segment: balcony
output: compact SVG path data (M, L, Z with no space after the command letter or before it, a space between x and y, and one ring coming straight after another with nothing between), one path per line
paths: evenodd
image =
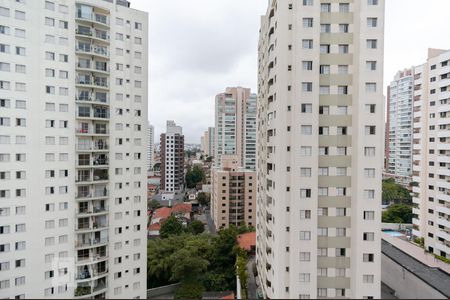
M105 89L109 89L109 86L107 78L101 77L92 77L88 75L84 75L86 76L79 76L76 81L76 85L80 86L81 87L92 88Z
M92 30L90 28L82 26L79 26L76 30L75 34L81 37L85 37L93 39L100 41L107 42L109 43L110 37L108 33L108 32L96 29Z
M75 14L75 18L80 21L86 21L90 23L107 26L110 24L108 16L96 13L86 13L78 9Z
M104 295L100 295L107 287L107 279L103 277L96 280L85 282L80 282L75 290L75 298L88 298L85 296L89 296L89 298L101 299L105 299Z
M95 247L106 245L108 244L108 238L88 238L84 239L80 239L76 240L75 245L75 247L80 248L96 246Z
M100 198L106 198L109 196L109 192L106 186L94 186L97 188L94 190L92 190L85 186L80 186L82 187L79 187L77 192L76 195L76 199L83 199L88 200Z
M97 73L108 74L109 74L110 70L106 63L104 62L93 61L89 61L87 62L78 62L76 68L77 70L84 71L89 71Z
M104 58L108 58L110 54L109 55L109 51L108 47L104 46L98 46L90 44L84 44L76 46L75 50L77 54L88 54L94 56L98 56Z

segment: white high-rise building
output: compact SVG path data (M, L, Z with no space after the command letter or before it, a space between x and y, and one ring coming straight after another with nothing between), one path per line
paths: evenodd
M412 151L413 95L414 80L411 68L397 73L394 79L388 87L387 108L388 119L387 124L388 129L386 135L388 149L387 162L387 172L394 175L404 177L411 177L412 173Z
M258 275L264 296L271 298L380 298L380 284L381 250L380 246L381 216L381 186L384 150L383 54L384 44L384 0L343 1L305 0L301 1L283 0L270 0L267 13L261 20L259 52L258 139L257 259Z
M450 50L429 49L428 59L425 64L415 67L414 72L414 108L413 151L413 201L414 205L413 236L424 238L424 246L427 251L446 258L450 258L450 54Z
M250 88L234 87L232 88L227 88L225 92L216 96L215 105L215 114L214 151L214 167L221 168L221 155L237 155L238 159L238 165L250 170L255 170L256 166L256 94L252 94Z
M147 169L150 171L152 171L154 163L154 126L150 124L148 124L148 139L147 156L147 160L148 164Z
M128 0L98 0L82 1L50 0L0 1L0 294L2 298L121 298L146 297L146 166L147 128L148 28L148 13L131 9Z

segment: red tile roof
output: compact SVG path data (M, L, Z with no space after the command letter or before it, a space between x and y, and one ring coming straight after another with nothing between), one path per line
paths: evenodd
M171 209L167 207L163 207L158 209L154 212L153 218L168 218L171 214Z
M190 204L184 203L180 203L175 205L174 205L172 209L172 213L191 213L192 211L192 205Z
M154 223L156 224L151 224L148 228L149 231L159 231L161 229L161 225L158 223Z
M252 232L243 234L237 236L237 240L239 247L248 251L250 251L252 250L252 246L255 247L256 247L256 232Z

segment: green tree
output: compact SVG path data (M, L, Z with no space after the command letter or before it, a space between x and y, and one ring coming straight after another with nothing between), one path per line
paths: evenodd
M382 222L387 223L404 223L411 224L413 215L412 212L412 207L404 204L397 204L389 207L382 215Z
M197 282L189 281L183 281L178 289L176 290L175 294L174 299L202 299L204 288L202 285Z
M248 282L247 263L247 255L245 251L241 249L239 249L236 260L236 273L239 278L241 284L241 288L243 299L248 299L248 285L247 287Z
M382 185L382 196L383 204L389 204L393 203L397 204L406 203L410 203L412 202L412 198L410 192L405 188L400 185L396 184L394 179L390 178L390 179L383 180Z
M200 205L205 206L209 205L210 201L210 195L203 192L199 193L198 193L197 197L197 201L198 201Z
M197 220L195 220L188 224L187 231L195 235L197 235L203 233L205 230L205 226L202 221Z
M159 201L156 200L152 200L149 204L149 208L153 211L161 207L161 203L160 205Z
M179 235L183 233L184 232L182 223L175 217L171 215L161 226L160 233L160 237L163 239L168 237L172 235Z
M205 174L203 168L200 166L197 165L190 169L188 169L188 171L185 177L187 187L190 188L195 188L197 184L202 183L205 178Z

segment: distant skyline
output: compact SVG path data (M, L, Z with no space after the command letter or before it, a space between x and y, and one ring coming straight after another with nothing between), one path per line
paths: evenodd
M214 123L214 96L229 86L241 86L251 88L253 92L257 93L257 52L260 15L265 13L268 1L260 0L172 0L168 1L154 0L131 0L131 7L149 12L149 61L150 65L149 88L149 120L155 127L155 141L159 141L159 136L165 129L166 120L173 120L182 127L187 143L199 144L201 135ZM450 8L450 0L386 0L385 87L399 70L426 62L428 48L450 49L450 27L446 25Z

